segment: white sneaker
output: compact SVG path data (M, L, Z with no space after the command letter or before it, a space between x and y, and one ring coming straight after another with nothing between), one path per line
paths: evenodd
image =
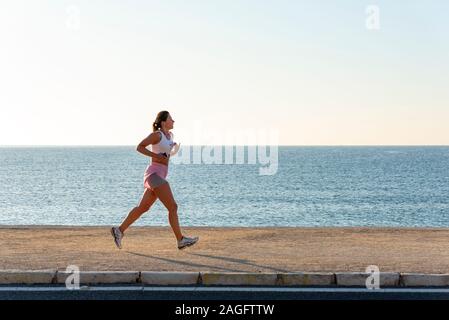
M111 233L114 239L114 241L117 247L120 249L122 248L121 243L122 237L123 239L123 235L122 233L118 227L112 227L111 229Z
M190 237L184 237L180 240L182 241L178 241L178 249L183 249L190 246L194 245L199 239L198 237L188 238Z

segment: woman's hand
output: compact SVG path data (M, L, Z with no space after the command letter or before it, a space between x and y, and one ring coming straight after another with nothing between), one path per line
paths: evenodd
M171 156L176 155L180 148L180 142L179 144L177 143L173 143L172 145L172 149L170 153Z
M160 153L158 154L154 154L156 155L152 158L155 158L161 160L166 160L168 159L168 155L167 157L166 153Z

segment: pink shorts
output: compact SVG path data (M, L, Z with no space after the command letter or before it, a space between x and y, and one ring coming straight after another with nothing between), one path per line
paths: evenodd
M144 174L144 187L153 190L157 187L167 182L166 178L168 174L168 166L155 162L154 162L147 166L147 167Z

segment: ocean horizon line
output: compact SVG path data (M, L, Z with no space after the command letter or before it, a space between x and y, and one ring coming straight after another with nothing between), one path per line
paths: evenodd
M420 144L404 144L398 145L394 144L390 145L384 144L375 144L371 145L369 144L365 144L329 145L267 145L263 144L263 146L291 147L449 147L449 145L439 144L428 144L424 145ZM92 145L0 145L0 148L33 148L64 147L134 147L137 145L103 145L99 144L97 145ZM232 147L245 147L260 146L258 145L234 145L216 144L206 144L202 145L186 145L184 146L197 147L209 147L213 146Z

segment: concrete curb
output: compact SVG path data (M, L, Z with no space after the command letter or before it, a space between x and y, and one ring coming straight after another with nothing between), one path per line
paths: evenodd
M80 271L80 283L83 284L130 284L130 283L134 284L138 282L140 278L140 272L136 271ZM74 274L70 272L58 271L56 275L56 283L60 284L64 284L69 276Z
M250 286L254 285L259 286L261 285L266 286L273 286L277 284L277 280L278 276L274 273L227 273L205 272L200 272L202 285L222 285L231 286L235 285Z
M303 272L281 273L244 273L192 272L115 271L80 271L80 284L131 284L154 285L173 285L232 286L295 286L312 287L316 286L349 287L366 287L366 280L372 274L361 272ZM449 274L393 273L386 272L378 274L380 287L449 287ZM4 285L19 284L65 284L67 278L74 275L70 272L51 270L0 270L0 284Z
M336 285L339 286L348 287L352 286L359 287L367 287L366 283L368 278L373 275L371 273L355 272L347 273L335 273L336 279ZM379 287L395 287L399 286L400 282L400 273L382 273L382 271L379 275Z
M277 284L281 286L333 286L336 284L335 275L334 273L309 273L299 272L297 273L286 273L278 274L278 280Z
M55 281L56 270L50 270L0 270L0 284L51 284Z
M140 278L140 282L144 284L153 285L195 285L200 283L200 272L141 272Z
M402 273L401 276L400 285L404 287L419 287L423 286L430 287L440 287L449 286L449 274L428 274L406 273Z

